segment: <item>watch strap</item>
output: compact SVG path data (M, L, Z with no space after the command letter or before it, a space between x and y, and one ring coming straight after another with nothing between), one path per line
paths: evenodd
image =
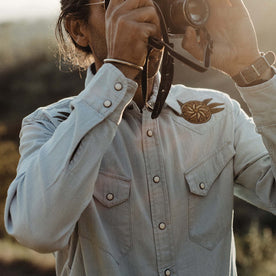
M262 53L261 57L259 58L253 63L232 77L233 80L240 86L246 86L262 80L262 76L266 71L269 68L274 64L275 60L275 54L271 51L270 51L266 53Z

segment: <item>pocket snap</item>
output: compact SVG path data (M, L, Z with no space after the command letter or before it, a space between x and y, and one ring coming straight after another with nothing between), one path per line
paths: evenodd
M227 144L192 169L185 173L185 178L189 189L188 210L189 235L191 240L210 250L216 247L216 246L231 228L233 203L233 172L231 159L232 159L235 153L233 146L229 144Z
M79 234L90 241L91 251L96 249L93 247L98 247L113 256L117 260L123 255L127 253L131 246L132 237L131 230L130 201L129 198L130 196L131 182L129 178L108 174L101 172L99 175L95 185L93 196L91 202L82 215L78 225L79 229Z

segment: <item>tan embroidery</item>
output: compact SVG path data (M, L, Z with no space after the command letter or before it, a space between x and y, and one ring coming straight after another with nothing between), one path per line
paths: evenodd
M212 99L212 98L201 101L190 101L185 103L181 103L179 100L178 102L181 108L181 116L186 120L191 123L198 124L202 124L207 122L211 119L212 115L212 114L220 112L225 109L223 108L215 108L224 104L222 103L216 103L208 104Z

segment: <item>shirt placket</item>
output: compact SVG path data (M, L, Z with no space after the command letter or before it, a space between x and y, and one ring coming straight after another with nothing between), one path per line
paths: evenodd
M144 108L142 126L143 148L145 160L149 197L151 212L151 218L152 222L155 246L155 249L159 275L166 275L164 276L176 275L175 271L172 247L172 227L170 221L169 203L165 173L161 146L158 128L157 120L151 119L151 113Z

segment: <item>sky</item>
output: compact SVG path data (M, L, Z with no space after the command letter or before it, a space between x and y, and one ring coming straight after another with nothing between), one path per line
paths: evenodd
M55 17L59 12L59 4L60 0L0 0L0 22L21 20L22 19L33 20L39 18L51 17ZM266 0L267 5L269 2L273 2L276 0ZM249 0L245 2L250 2Z
M38 18L53 17L57 15L59 11L59 0L45 0L41 1L37 0L0 0L0 22L21 20L22 19L33 20Z

